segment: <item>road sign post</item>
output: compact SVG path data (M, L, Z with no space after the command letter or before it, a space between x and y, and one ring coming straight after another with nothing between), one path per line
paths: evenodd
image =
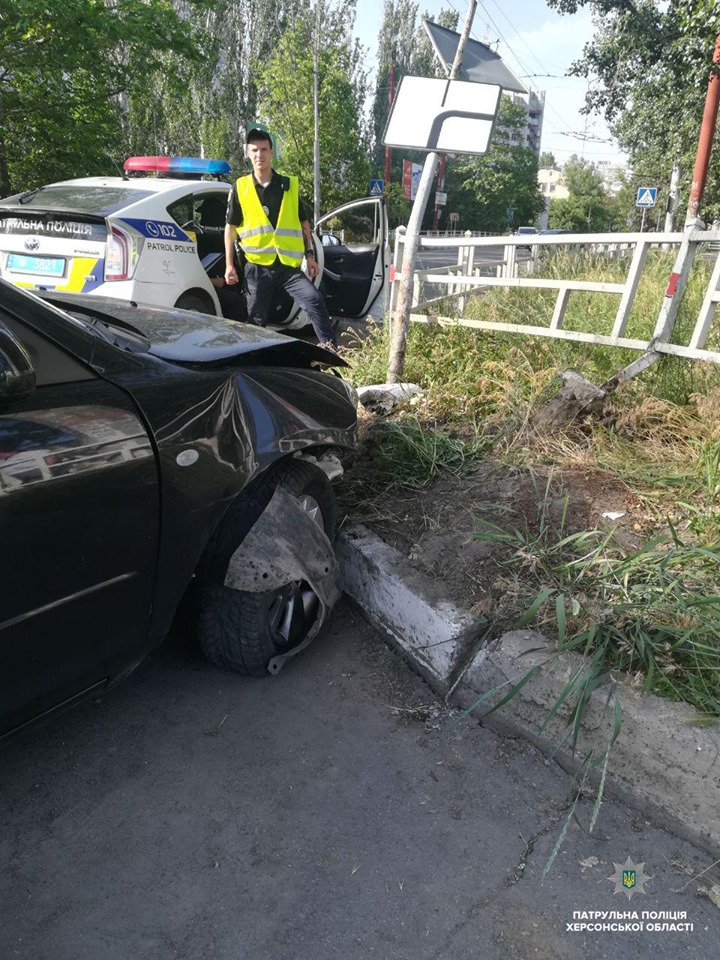
M384 193L384 180L380 179L371 179L369 186L369 196L382 196Z

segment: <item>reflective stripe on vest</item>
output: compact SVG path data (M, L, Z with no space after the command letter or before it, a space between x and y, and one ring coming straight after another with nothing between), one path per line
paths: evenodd
M248 261L261 265L271 266L277 257L286 266L300 267L304 254L305 243L298 215L299 190L297 177L289 177L289 189L283 192L277 224L274 230L260 202L252 174L238 179L236 185L243 216L242 228L237 229L238 240ZM252 238L252 243L246 242Z

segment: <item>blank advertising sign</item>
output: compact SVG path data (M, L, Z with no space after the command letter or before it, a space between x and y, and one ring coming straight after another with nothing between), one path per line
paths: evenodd
M487 151L502 89L496 85L406 76L402 80L389 117L384 138L385 146L468 154L482 154Z

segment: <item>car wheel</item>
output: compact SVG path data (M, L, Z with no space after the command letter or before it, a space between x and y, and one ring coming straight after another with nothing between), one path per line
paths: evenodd
M176 309L190 310L204 313L208 313L211 309L208 303L198 296L193 294L184 294L180 296L175 305Z
M321 612L319 599L306 580L294 581L276 590L258 593L247 592L226 587L224 580L230 558L265 509L278 485L294 496L332 541L335 532L336 504L331 485L324 472L309 462L294 461L273 470L262 479L249 495L241 497L229 510L209 549L208 561L198 579L198 637L201 648L209 660L215 664L242 674L258 676L267 673L270 659L298 647L314 627Z

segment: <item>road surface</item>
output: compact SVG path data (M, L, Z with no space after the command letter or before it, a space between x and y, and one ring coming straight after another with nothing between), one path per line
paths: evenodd
M558 838L566 809L566 776L525 743L501 738L472 722L453 726L455 718L352 609L342 606L328 632L276 678L246 679L217 670L201 659L189 640L177 636L114 691L2 747L0 789L2 806L0 958L7 960L432 960L590 960L627 956L639 960L716 960L720 910L695 891L706 879L690 882L712 859L649 823L642 813L611 802L603 804L595 838L573 825L546 881L542 870ZM575 911L687 911L693 932L593 933L567 931ZM630 856L653 879L631 901L607 879Z

